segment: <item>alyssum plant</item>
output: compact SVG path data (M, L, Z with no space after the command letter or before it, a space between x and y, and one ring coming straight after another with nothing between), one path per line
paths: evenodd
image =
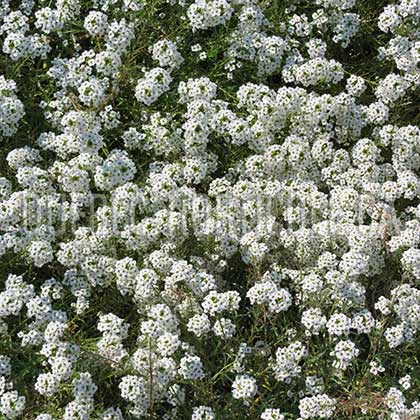
M303 420L307 419L412 420L420 418L420 113L420 0L291 0L283 1L249 0L0 0L0 416L5 419L50 420L119 420L128 419L183 420Z

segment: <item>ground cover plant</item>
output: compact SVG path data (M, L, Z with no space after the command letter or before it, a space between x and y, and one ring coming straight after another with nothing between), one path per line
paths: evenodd
M420 418L420 99L420 0L0 0L0 419L71 420L177 420L300 420L309 419L412 420Z

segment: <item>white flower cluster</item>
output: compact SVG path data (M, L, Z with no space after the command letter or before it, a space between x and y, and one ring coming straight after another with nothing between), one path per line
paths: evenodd
M302 419L321 418L331 418L333 417L336 404L336 400L332 399L325 394L322 394L311 397L306 397L302 399L299 404L299 409L300 415Z
M224 23L230 20L233 10L229 2L225 0L197 0L190 5L187 11L189 22L193 31L207 29Z
M420 145L418 103L420 48L420 1L405 0L382 7L349 0L258 2L247 0L156 0L112 0L39 2L0 0L0 136L2 140L0 181L0 413L5 419L72 420L141 418L208 420L242 418L269 420L348 419L349 414L365 419L384 418L399 420L420 417L419 382L415 364L420 330Z
M156 101L161 95L169 89L170 84L172 80L170 73L166 70L162 68L157 67L145 73L144 77L138 81L135 92L135 96L138 101L143 103L146 105L150 105Z
M0 413L7 418L13 419L21 416L25 407L26 400L24 396L20 395L17 391L13 390L13 383L6 382L9 378L12 372L11 360L8 356L0 355Z
M393 35L386 46L380 48L380 56L394 61L399 71L401 71L404 78L409 81L418 79L418 64L420 61L419 45L420 39L420 35L418 31L418 19L420 8L418 1L401 0L399 3L387 5L378 18L378 26L380 30L386 33L390 33Z
M15 81L7 79L2 75L0 75L0 137L10 137L15 134L18 128L18 124L25 114L23 103L18 98L15 93L17 87Z
M172 41L168 40L162 40L155 43L151 49L153 59L158 61L161 67L168 67L172 69L178 67L182 64L184 60L182 56L179 52L176 45Z
M257 392L257 387L255 378L251 377L247 375L242 375L236 377L232 385L232 392L233 398L238 399L243 399L252 398Z

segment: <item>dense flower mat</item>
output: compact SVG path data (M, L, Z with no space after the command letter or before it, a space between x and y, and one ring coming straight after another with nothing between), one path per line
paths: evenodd
M0 413L1 419L84 420L154 419L159 420L300 420L307 419L412 420L420 418L420 90L420 0L80 0L0 0Z

